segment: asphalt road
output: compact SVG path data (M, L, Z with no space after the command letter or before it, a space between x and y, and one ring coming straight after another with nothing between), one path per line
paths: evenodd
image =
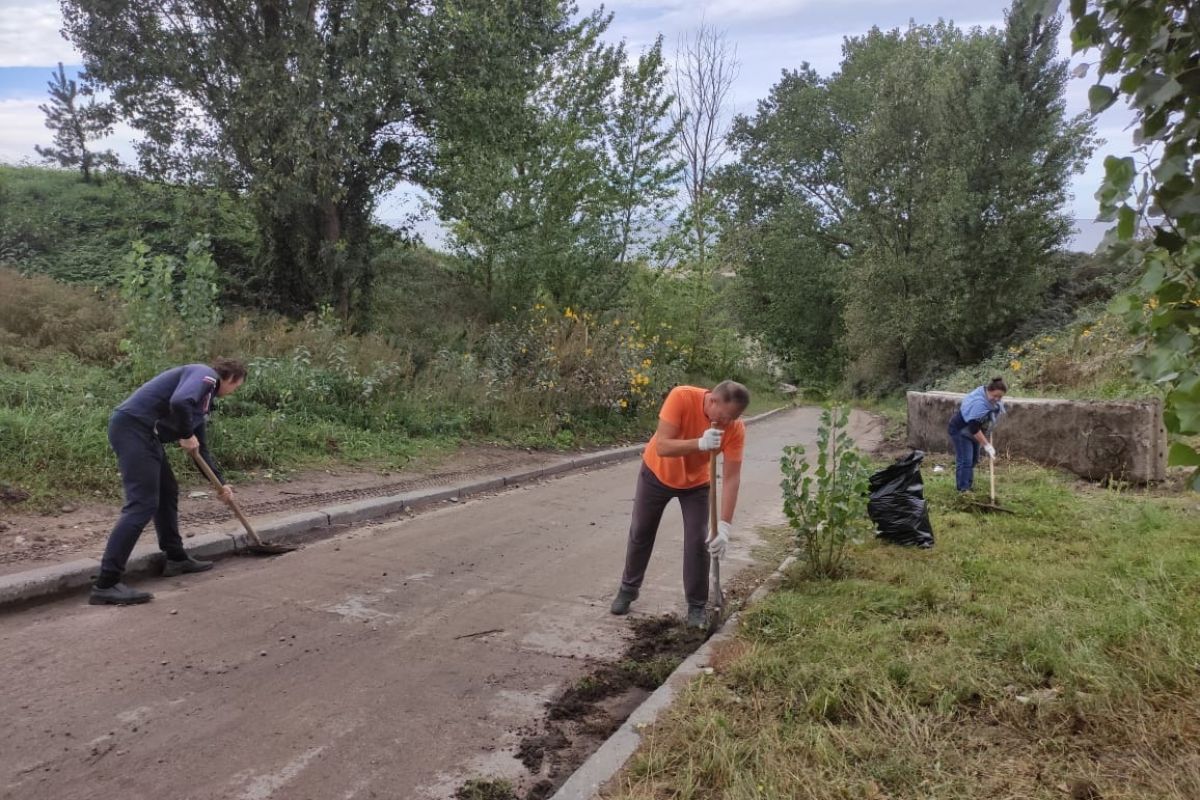
M525 770L513 756L518 730L539 718L545 701L588 670L590 661L619 654L628 626L606 610L620 575L637 462L574 475L398 521L362 527L273 560L229 559L207 574L143 582L157 597L148 606L89 607L83 594L0 616L0 798L61 800L82 798L289 800L449 797L465 777L481 774L521 777ZM783 444L814 441L817 411L799 408L750 427L734 543L723 577L748 564L754 526L780 521L778 458ZM676 505L669 508L636 612L646 614L683 611L680 522Z

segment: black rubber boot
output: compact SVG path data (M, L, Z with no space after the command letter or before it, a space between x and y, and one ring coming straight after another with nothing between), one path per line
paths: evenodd
M154 596L150 593L135 589L121 582L119 582L113 586L105 588L92 587L89 599L89 604L96 605L129 605L149 602Z
M701 606L689 606L686 623L689 628L707 629L708 625L708 615L705 607Z
M210 569L214 566L213 562L199 560L189 556L185 559L179 561L167 559L162 573L164 577L173 577L181 575L206 571Z
M623 615L628 614L632 602L636 600L638 596L638 592L632 592L622 588L618 592L611 605L610 612L614 615Z

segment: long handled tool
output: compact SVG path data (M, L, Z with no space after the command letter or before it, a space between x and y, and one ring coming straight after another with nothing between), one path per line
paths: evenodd
M995 470L995 457L988 457L989 466L990 502L986 503L974 502L970 503L971 507L975 510L984 512L995 513L1016 514L1013 510L998 505L996 499ZM989 442L994 448L994 432Z
M713 607L713 612L710 617L708 629L709 635L714 634L721 624L724 608L724 597L720 580L720 565L718 557L714 556L710 558L710 572L712 580L711 596ZM717 452L713 451L710 456L709 475L710 479L709 490L709 500L710 534L708 542L715 540L718 535L719 526L718 515L718 501Z
M296 550L296 546L266 543L260 538L234 499L230 497L226 502L243 526L252 543L246 546L241 552L252 555L269 556L284 554ZM220 493L223 488L219 480L197 451L191 449L190 454L197 466L208 479L216 491Z
M992 506L996 506L995 475L995 457L989 457L990 500ZM991 443L994 449L994 433L991 439Z

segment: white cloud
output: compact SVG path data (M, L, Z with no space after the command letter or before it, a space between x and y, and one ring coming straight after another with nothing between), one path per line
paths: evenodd
M40 100L0 100L0 160L9 163L18 163L25 159L38 160L33 144L48 144L50 140L50 132L44 127L43 116L38 107Z
M44 101L33 99L9 99L0 101L0 162L19 164L24 162L37 163L41 161L34 148L36 144L46 146L52 143L52 132L44 126L44 116L37 106ZM133 143L136 131L126 125L117 125L112 135L95 143L96 149L113 149L124 162L131 162L134 156Z
M0 0L0 66L42 66L53 65L60 61L64 63L78 63L79 56L70 43L61 36L60 30L62 23L61 13L58 3L53 0Z

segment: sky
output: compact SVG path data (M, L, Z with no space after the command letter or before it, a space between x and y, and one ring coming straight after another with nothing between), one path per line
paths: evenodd
M1001 26L1008 0L676 0L612 0L604 5L615 15L608 37L625 42L633 55L650 45L661 32L669 49L701 20L725 32L736 47L740 67L732 98L734 113L753 113L757 100L764 97L783 71L807 62L824 75L837 70L843 38L862 34L874 26L887 29L948 19L963 28ZM58 62L77 70L81 57L60 34L61 16L57 0L0 0L0 163L37 162L34 145L50 143L38 105L45 102L47 80ZM1085 172L1072 180L1073 197L1066 208L1078 227L1074 249L1093 249L1106 226L1093 223L1097 208L1093 195L1103 176L1102 161L1107 154L1126 155L1131 151L1131 112L1119 103L1099 117L1097 134L1103 141ZM384 199L378 211L381 220L394 223L406 217L420 205L412 190L401 190ZM1089 79L1072 79L1068 89L1068 114L1086 111ZM131 162L135 131L120 126L106 145ZM436 221L426 220L416 227L428 242L437 245L442 238ZM1060 41L1060 54L1069 55L1069 41L1065 30ZM1072 65L1090 59L1086 53L1071 58ZM599 4L580 0L584 12Z

